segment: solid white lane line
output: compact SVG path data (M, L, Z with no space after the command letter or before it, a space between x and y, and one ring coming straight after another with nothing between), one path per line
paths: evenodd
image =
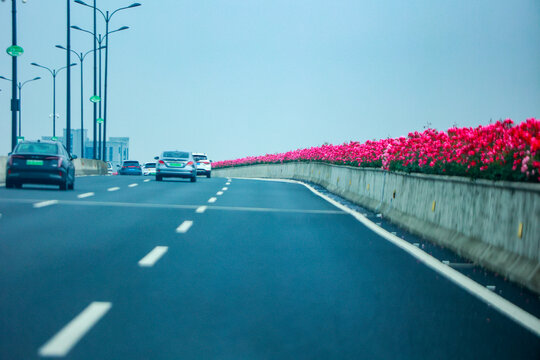
M119 187L110 187L112 188L108 188L107 191L111 192L116 191L120 189Z
M132 188L138 186L138 184L136 183L132 183L134 184L129 184L128 187Z
M216 202L217 198L215 197L211 197L208 201L208 203L212 203Z
M286 179L277 179L249 178L249 180L276 181L300 184L306 187L315 194L324 199L338 208L351 215L357 220L374 232L403 250L422 262L427 266L445 277L482 301L489 304L502 313L535 334L540 337L540 319L524 310L458 271L449 266L444 264L437 259L420 249L377 225L360 213L343 205L318 191L309 185L299 181Z
M65 356L88 331L108 312L112 305L110 302L93 302L45 344L37 351L40 356L50 356L61 357Z
M219 191L215 194L219 196L223 194L223 191Z
M149 182L152 180L150 179L145 179L144 182Z
M81 198L85 198L90 197L95 195L95 193L93 192L89 192L87 193L80 194L76 197Z
M168 251L168 247L166 246L157 246L138 262L138 265L142 267L151 267Z
M222 191L227 191L228 189L228 187L224 187L223 186Z
M206 211L207 207L208 206L201 206L196 209L196 213L204 213Z
M58 203L58 200L49 200L47 201L46 201L35 203L33 205L34 208L40 208L56 204Z
M185 233L190 229L193 224L193 221L187 220L180 225L176 228L176 232L179 233Z

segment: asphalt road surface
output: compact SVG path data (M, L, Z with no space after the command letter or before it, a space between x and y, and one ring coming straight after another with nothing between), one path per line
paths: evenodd
M103 359L540 359L540 337L491 306L466 291L300 184L265 181L200 177L196 183L183 180L156 181L147 177L102 176L77 178L75 191L60 192L53 187L26 186L22 189L0 189L0 360L48 358Z

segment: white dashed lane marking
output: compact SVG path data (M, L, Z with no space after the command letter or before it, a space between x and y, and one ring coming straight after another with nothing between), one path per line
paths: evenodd
M64 357L88 331L108 312L112 305L110 302L93 302L69 323L63 328L52 338L38 350L38 355L45 357Z
M133 183L133 184L128 185L128 187L132 188L138 186L138 184L137 183Z
M168 247L166 246L156 246L154 249L139 261L138 264L141 267L151 267L168 251Z
M201 206L196 209L196 213L204 213L206 211L207 207L208 206ZM1 217L1 213L0 215Z
M33 205L34 208L40 208L56 204L58 203L58 200L49 200L47 201L46 201L35 203Z
M208 201L208 203L212 203L216 202L217 198L215 197L211 197Z
M150 179L145 179L144 182L149 182L152 180Z
M119 187L110 187L112 188L108 188L107 191L111 192L116 191L120 189Z
M80 194L76 197L81 198L85 198L90 197L95 195L95 193L93 192L89 192L87 193Z
M223 191L219 191L215 194L219 196L223 194Z
M227 191L228 189L228 187L224 187L223 186L222 191Z
M193 221L189 220L186 220L180 225L176 228L176 232L179 233L185 233L190 229L193 224Z

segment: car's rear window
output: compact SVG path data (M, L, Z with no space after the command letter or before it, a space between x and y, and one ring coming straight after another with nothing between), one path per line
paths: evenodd
M193 155L193 156L196 161L203 160L207 160L207 156L203 155Z
M190 153L186 152L173 151L163 152L163 158L189 158L189 154Z
M154 163L147 163L146 165L145 163L145 168L155 168L156 166L156 164Z
M132 166L134 165L138 166L139 164L139 162L137 161L124 161L124 165L128 166Z
M44 143L20 143L16 149L16 153L25 153L46 154L58 154L58 147L56 144Z

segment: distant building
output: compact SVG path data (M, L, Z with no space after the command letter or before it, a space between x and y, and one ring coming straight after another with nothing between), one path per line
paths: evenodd
M106 144L107 149L106 152L106 160L119 165L125 160L129 159L129 137L110 137ZM84 155L80 154L81 150L81 129L72 129L71 134L71 153L78 156L80 158L92 159L94 155L93 141L87 138L87 129L83 129L84 149ZM64 137L57 137L57 141L61 142L65 145L66 128L63 132ZM42 140L51 140L52 136L43 136ZM98 159L100 156L102 154L98 154Z
M115 164L121 165L121 163L129 158L129 137L110 137L106 144L106 158L105 160ZM89 158L93 158L93 142L88 141L85 150L85 157Z

